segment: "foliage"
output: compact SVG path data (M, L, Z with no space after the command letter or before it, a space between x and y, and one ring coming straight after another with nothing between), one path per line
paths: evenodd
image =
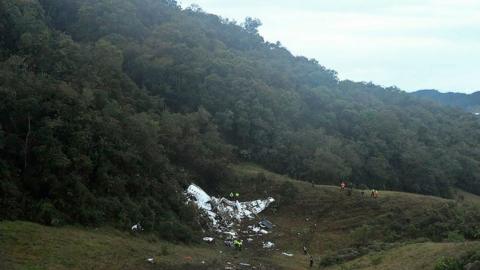
M384 88L372 84L338 80L335 72L322 66L315 60L294 56L279 43L266 43L258 33L259 20L248 17L242 25L204 12L199 8L182 9L172 0L34 0L30 1L4 0L0 5L0 194L0 218L32 220L54 225L66 223L97 224L111 223L124 229L139 221L167 239L188 241L197 227L190 210L184 205L181 190L193 180L210 191L235 181L227 172L227 165L239 158L259 163L273 171L316 183L332 184L344 179L359 185L448 196L453 185L480 194L480 133L480 123L474 116L419 100L395 88Z
M462 264L458 259L450 257L441 257L437 262L434 269L437 270L461 270L463 269L463 265Z
M465 240L464 236L459 232L457 231L451 231L453 232L449 232L447 238L449 242L464 242Z

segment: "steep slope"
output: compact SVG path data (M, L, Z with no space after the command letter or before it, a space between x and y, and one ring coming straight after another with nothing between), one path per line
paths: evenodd
M421 90L411 93L415 96L445 105L454 107L459 108L468 112L476 114L476 113L480 113L480 92L475 92L470 94L447 92L449 93L442 93L436 90Z
M439 198L405 193L381 191L377 200L360 196L360 190L353 190L352 196L348 196L336 187L309 184L272 173L253 165L243 164L233 168L243 185L229 187L240 192L241 198L250 199L262 194L264 189L258 190L258 177L264 178L264 183L272 187L267 193L278 199L278 205L259 215L272 221L275 226L262 240L275 242L275 249L263 249L261 241L246 242L242 253L225 246L219 238L212 244L181 245L161 241L149 233L129 234L109 228L85 228L71 227L55 228L22 222L0 222L0 265L7 269L196 269L223 269L229 265L236 269L244 269L238 264L247 263L260 269L308 269L308 256L303 255L302 248L305 244L315 260L315 267L321 264L330 269L419 269L432 269L441 257L470 258L480 246L479 241L465 242L431 242L432 238L440 240L455 228L449 226L458 223L456 214L447 210L466 211L467 205L453 206L453 201ZM359 235L357 229L364 224L374 230L361 230L367 235ZM155 264L149 264L146 259L155 258ZM293 253L292 257L284 256L282 252ZM201 239L204 235L198 234L196 238ZM250 188L242 190L246 183ZM400 226L394 235L395 226ZM418 256L419 249L422 255Z

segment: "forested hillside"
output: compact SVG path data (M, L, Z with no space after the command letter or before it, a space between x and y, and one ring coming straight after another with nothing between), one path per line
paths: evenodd
M480 92L476 92L469 94L449 92L447 93L442 93L436 90L421 90L411 93L418 97L435 102L445 105L453 107L459 108L468 112L475 113L480 113Z
M124 227L140 220L149 220L145 227L160 231L165 238L187 240L192 229L196 227L189 208L184 206L181 192L186 183L197 182L208 190L220 189L222 184L236 180L226 170L227 164L241 160L255 162L279 173L318 183L337 183L340 179L372 187L448 196L452 187L459 187L480 195L480 124L475 116L419 100L395 88L383 88L372 84L338 80L335 72L320 65L316 60L294 56L279 43L266 43L257 31L260 21L248 18L242 24L209 14L197 8L182 10L174 0L1 0L0 8L0 219L27 219L49 224L78 222L84 224L113 223Z

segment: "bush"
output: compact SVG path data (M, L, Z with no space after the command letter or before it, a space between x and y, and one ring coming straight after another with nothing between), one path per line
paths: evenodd
M461 242L465 241L464 235L462 234L458 231L451 231L450 233L449 231L447 238L449 242Z
M190 243L195 241L197 239L194 239L194 234L191 228L180 223L178 221L172 220L173 221L169 221L161 222L158 229L162 238L167 240L170 241L180 241L186 243Z
M54 226L58 226L63 224L64 222L64 216L61 212L57 210L53 204L48 201L43 201L38 204L38 209L36 219L39 222L43 224Z
M439 259L436 264L434 270L463 270L463 266L461 262L457 259L452 257L443 257Z

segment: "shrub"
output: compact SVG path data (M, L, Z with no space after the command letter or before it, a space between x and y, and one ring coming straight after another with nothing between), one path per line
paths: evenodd
M443 257L439 259L436 264L434 270L463 270L463 268L462 264L458 259L451 257Z
M461 242L465 241L464 235L462 234L458 231L451 231L450 233L449 231L447 238L449 242Z

